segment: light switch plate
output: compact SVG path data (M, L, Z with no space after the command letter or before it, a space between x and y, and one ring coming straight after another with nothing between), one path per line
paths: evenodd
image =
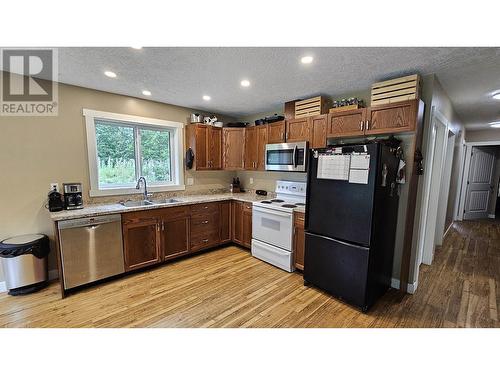
M252 185L254 183L254 179L251 177L250 176L249 183Z
M190 177L188 177L187 180L187 185L190 186L194 185L194 178Z
M53 191L55 187L56 192L57 191L59 191L58 183L50 183L50 191Z

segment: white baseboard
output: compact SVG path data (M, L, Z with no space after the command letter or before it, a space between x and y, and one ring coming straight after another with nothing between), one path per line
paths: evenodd
M496 215L494 214L488 214L488 217L492 219L495 219L496 217Z
M418 281L416 282L407 284L407 292L410 294L414 294L417 289L418 285ZM395 278L392 278L391 281L391 287L395 289L399 289L400 287L400 280Z
M48 276L49 280L55 280L59 278L58 269L48 270ZM4 281L0 281L0 293L5 292L7 291L6 282Z

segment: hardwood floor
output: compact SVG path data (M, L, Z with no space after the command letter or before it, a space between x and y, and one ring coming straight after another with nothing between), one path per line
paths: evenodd
M32 295L13 297L4 293L0 294L0 326L5 327L498 327L500 259L500 223L493 221L455 223L440 249L437 249L433 266L422 266L418 290L415 295L402 295L392 289L366 315L316 289L304 287L301 273L287 273L254 258L245 250L232 246L206 253L86 289L61 300L59 294L59 285L54 283L44 290Z

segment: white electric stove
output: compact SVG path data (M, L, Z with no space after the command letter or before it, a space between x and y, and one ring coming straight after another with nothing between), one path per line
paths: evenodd
M293 212L301 206L305 206L306 196L306 182L281 181L277 181L275 190L276 194L276 198L253 203L252 222L252 240L251 251L253 256L276 266L289 272L294 272L293 251Z

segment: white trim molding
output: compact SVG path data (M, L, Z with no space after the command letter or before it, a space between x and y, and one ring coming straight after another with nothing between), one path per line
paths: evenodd
M89 194L91 197L98 196L105 196L129 194L137 194L134 182L133 186L99 187L98 179L97 154L97 148L95 130L95 119L100 119L128 123L132 126L139 126L151 128L162 128L170 130L172 135L170 143L171 151L171 164L172 182L161 184L148 184L148 190L152 192L165 191L174 191L185 190L183 161L184 163L184 135L183 131L184 127L184 123L158 119L129 115L98 111L87 109L83 109L83 114L85 118L90 185Z
M416 292L418 285L418 280L413 283L408 283L407 286L407 293L412 294L413 294ZM400 280L396 278L392 278L391 281L391 287L394 289L400 289Z

